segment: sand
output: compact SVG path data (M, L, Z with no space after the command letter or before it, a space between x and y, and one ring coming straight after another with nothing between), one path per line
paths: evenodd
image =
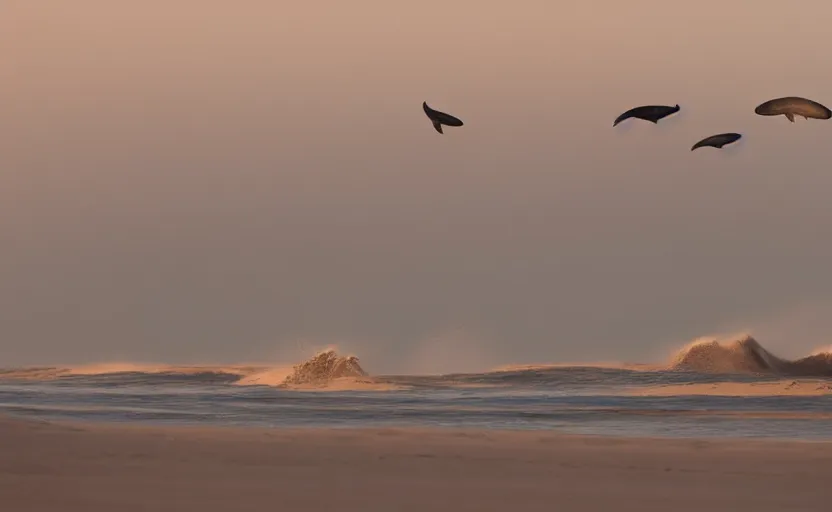
M239 429L81 425L0 419L0 497L2 510L66 512L187 511L211 512L278 511L398 512L415 511L562 511L566 512L628 510L668 512L700 511L827 511L832 494L832 443L631 439L567 436L547 431L536 432L388 429Z
M642 387L635 387L628 390L626 394L637 396L669 396L692 395L729 396L816 396L832 394L832 379L801 379L797 380L786 379L777 381L744 383L734 382L721 382Z

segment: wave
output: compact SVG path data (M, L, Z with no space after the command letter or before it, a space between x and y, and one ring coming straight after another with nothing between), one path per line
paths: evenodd
M811 355L795 360L787 360L774 355L768 351L750 335L746 334L724 344L714 339L698 339L681 350L674 359L671 369L710 373L740 373L769 374L787 376L822 377L832 377L832 353L825 350L817 351Z
M358 357L352 355L342 356L333 349L327 349L298 364L273 366L259 365L219 365L179 366L158 364L108 363L67 367L39 367L0 369L0 380L48 381L79 381L89 384L104 386L111 385L166 385L187 384L256 386L260 385L299 390L326 389L336 390L364 389L393 389L397 387L373 378L361 367Z
M194 383L205 384L226 384L233 383L250 374L262 371L266 367L250 366L194 366L150 365L127 363L109 363L103 364L68 367L52 366L0 369L0 380L15 381L43 381L82 382L97 385L153 384L157 385Z
M296 365L222 365L178 366L158 364L113 363L68 367L35 367L0 370L0 380L54 381L101 387L116 386L174 386L194 384L205 386L266 386L292 390L325 390L332 391L365 390L383 391L405 389L433 390L472 387L560 387L563 391L596 386L643 386L749 380L763 377L769 379L781 376L832 377L832 351L824 349L798 360L787 360L774 355L748 334L721 342L712 338L697 339L680 350L670 361L663 364L607 363L525 365L506 366L482 373L464 373L437 375L370 375L361 365L357 356L339 354L333 349L327 349Z
M336 379L346 377L364 377L368 376L367 372L361 367L356 356L339 356L332 348L321 352L304 362L294 367L292 373L285 378L284 385L326 384Z
M351 355L341 356L333 349L327 349L316 354L309 359L290 368L272 368L247 375L234 384L241 385L265 385L297 390L325 389L330 390L354 390L361 389L392 390L400 387L373 378L361 367L358 357Z

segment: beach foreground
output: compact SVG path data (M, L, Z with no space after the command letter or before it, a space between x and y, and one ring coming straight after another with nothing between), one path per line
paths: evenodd
M443 429L276 429L69 424L0 418L0 492L4 509L22 511L236 511L290 510L310 511L603 511L625 507L643 511L827 511L832 470L832 443L786 441L635 439L566 436L548 431L498 431Z

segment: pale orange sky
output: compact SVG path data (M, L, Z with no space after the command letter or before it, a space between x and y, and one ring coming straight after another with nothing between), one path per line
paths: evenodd
M588 359L650 359L687 339L726 329L751 328L764 344L790 357L829 343L832 291L828 155L832 122L755 117L754 106L773 97L798 94L832 106L832 70L827 63L829 2L803 1L797 17L780 2L550 2L423 1L137 2L39 0L4 2L0 9L0 248L0 365L118 360L231 361L296 356L297 343L338 343L361 356L370 371L426 371L433 353L447 359L476 346L477 362L459 360L459 369L502 363ZM612 119L632 106L657 103L682 105L681 113L654 126L633 120L613 129ZM467 125L436 134L421 110L421 101L462 118ZM688 150L700 137L735 130L746 137L731 150Z

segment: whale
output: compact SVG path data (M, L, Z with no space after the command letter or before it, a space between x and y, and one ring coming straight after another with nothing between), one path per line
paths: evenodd
M735 142L743 136L738 133L721 133L704 138L692 146L691 151L695 150L702 147L712 147L720 149L724 146Z
M433 109L428 106L426 102L423 102L423 110L431 121L435 129L438 133L443 134L442 126L460 127L463 126L463 121L452 115L439 111Z
M657 124L659 120L677 112L681 109L677 103L675 106L653 105L641 106L633 108L623 113L614 120L613 127L617 126L618 124L627 119L634 118L645 120Z
M791 96L773 99L765 102L755 108L755 113L762 116L771 116L784 115L790 122L794 123L796 114L808 120L809 118L824 120L832 118L832 111L824 105L812 100L800 97Z

